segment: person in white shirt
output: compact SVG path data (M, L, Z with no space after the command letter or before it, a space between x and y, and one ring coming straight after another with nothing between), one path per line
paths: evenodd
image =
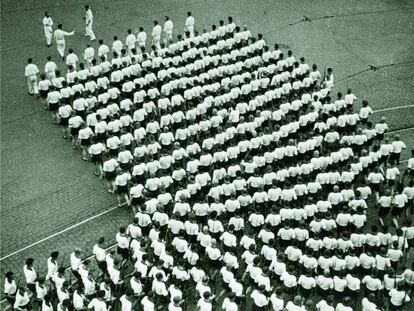
M407 292L403 289L403 285L397 285L396 288L390 290L389 294L390 298L390 310L401 310L405 309L403 307L406 303L410 302L411 299Z
M52 303L52 297L51 293L49 293L45 295L43 300L41 310L44 311L53 311L54 309Z
M400 139L400 135L396 134L398 135L395 135L394 140L391 144L391 150L389 160L391 164L394 164L399 165L400 163L400 158L401 152L405 150L406 148L406 144Z
M136 42L136 38L134 34L132 33L132 29L128 29L127 32L127 36L125 40L125 45L127 49L129 55L133 54L132 53L132 51L135 47Z
M72 274L79 280L81 280L81 276L79 273L79 267L80 267L82 262L81 257L80 258L82 252L80 248L75 248L75 249L70 255L70 262Z
M187 12L187 17L185 23L184 32L187 33L188 31L190 38L194 37L194 17L193 17L191 12Z
M106 60L108 57L109 49L108 45L105 44L103 39L101 39L97 42L99 42L99 48L98 46L97 54L100 60Z
M223 302L221 308L222 306L223 311L238 311L239 309L239 308L236 302L236 295L232 292L230 293L229 293L227 297L224 298Z
M290 311L302 311L306 310L305 305L304 307L302 300L303 302L301 295L300 297L299 295L294 297L293 301L288 301L288 302L285 307L285 310Z
M51 81L53 85L59 89L63 86L57 86L57 82L61 82L59 81L55 81L56 76L57 66L55 62L53 61L51 56L47 56L47 61L44 67L44 71L46 75L47 79Z
M97 242L98 243L93 246L93 253L95 256L95 258L97 265L102 272L103 274L107 273L106 253L104 246L105 239L102 237L100 237Z
M164 38L164 44L167 46L172 43L173 39L173 23L168 16L165 16L165 21L163 29Z
M156 46L155 47L158 51L161 47L160 46L160 44L162 29L161 27L158 23L158 21L155 21L153 22L154 26L152 32L152 46Z
M204 291L197 303L197 311L211 311L213 310L212 303L215 297L215 295L212 295L210 291L208 290L209 291Z
M333 295L329 295L327 296L322 296L323 299L318 302L315 306L317 311L335 311L334 302L335 304L335 298Z
M31 309L31 299L32 295L28 292L24 286L20 286L18 290L17 291L15 299L13 306L13 310L20 310L22 311Z
M34 259L32 258L28 258L26 261L26 263L23 268L24 275L27 287L34 295L36 291L35 287L35 284L37 280L37 273L33 267Z
M65 39L65 36L70 36L74 35L74 31L68 32L62 30L63 26L62 24L59 24L57 28L59 28L58 29L54 31L54 37L56 41L57 47L58 52L62 58L63 61L64 59L66 42Z
M96 40L96 38L92 28L93 28L93 14L89 5L85 5L85 18L84 16L85 22L85 36L89 37L90 41L92 41Z
M11 306L13 308L18 288L16 282L14 278L14 274L12 271L8 271L5 275L4 285L3 292L6 298L6 299Z
M312 270L308 269L307 268L305 276L302 273L298 279L298 283L301 287L300 290L302 295L307 298L310 296L313 290L316 286L317 285L315 279L312 275Z
M131 180L131 176L129 172L130 171L119 171L119 172L115 179L114 184L116 188L116 191L118 199L118 206L120 207L124 204L123 199L126 204L130 201L129 194L129 184Z
M253 301L253 306L254 310L267 310L269 302L269 298L264 294L265 289L264 285L260 285L258 289L254 289L250 295L250 297Z
M107 311L107 304L104 299L106 294L105 290L102 290L102 289L97 292L97 297L93 298L88 304L87 307L89 310L93 309L93 311Z
M52 43L53 31L53 27L52 29L53 23L53 21L48 12L45 12L45 15L42 22L43 23L45 38L46 36L46 43L48 47L50 47Z
M87 46L84 51L84 59L86 66L86 68L90 68L93 60L95 56L95 51L93 47L89 44L87 44Z
M37 66L38 65L33 64L33 60L34 59L30 58L27 61L28 63L25 68L25 74L27 81L29 95L35 95L39 94L38 85L38 78L39 70Z
M137 39L137 44L138 46L141 50L143 52L145 48L146 44L147 35L143 27L139 27L139 31L136 37Z

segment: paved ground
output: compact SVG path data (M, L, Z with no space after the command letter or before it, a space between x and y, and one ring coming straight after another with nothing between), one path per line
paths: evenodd
M375 110L414 104L414 63L413 59L414 41L414 3L410 1L374 0L344 1L337 0L291 1L262 0L252 1L191 0L135 1L117 0L118 1L90 1L95 17L94 29L98 37L109 41L115 33L124 38L126 29L143 25L149 31L154 19L162 20L166 14L174 21L177 31L182 31L186 10L192 10L198 30L232 14L237 23L247 25L254 33L262 32L269 43L277 42L292 49L296 55L305 56L309 63L317 63L320 68L333 67L339 91L351 87L358 97L369 100ZM55 47L46 48L41 23L45 9L49 11L56 24L63 23L66 30L76 30L75 36L68 39L67 47L73 47L80 56L87 42L83 35L82 21L84 1L44 0L33 1L29 0L2 0L1 5L1 228L1 258L112 207L116 205L116 198L106 193L104 184L93 175L93 165L82 161L80 155L71 149L68 142L61 138L61 131L52 124L39 101L27 95L27 89L23 73L27 58L32 56L41 69L48 54L58 59ZM112 240L117 227L128 222L132 216L125 210L116 210L1 261L0 271L2 275L7 269L20 270L26 257L31 256L38 260L38 269L42 270L48 252L57 249L61 250L65 257L76 246L83 246L88 252L99 235ZM414 107L377 113L374 118L386 116L392 130L414 128ZM409 147L414 147L413 129L399 132ZM371 65L381 68L377 71L369 70ZM304 15L311 20L304 21ZM408 151L402 157L408 158Z

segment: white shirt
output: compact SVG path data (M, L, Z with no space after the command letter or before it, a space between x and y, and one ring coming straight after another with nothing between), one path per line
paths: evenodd
M25 76L28 77L37 75L39 72L39 71L38 67L34 64L28 64L27 66L26 64L25 71Z

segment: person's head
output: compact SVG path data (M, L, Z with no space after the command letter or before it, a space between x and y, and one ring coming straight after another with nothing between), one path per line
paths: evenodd
M155 26L158 25L158 21L154 20L153 23Z
M59 254L59 252L57 251L53 251L50 256L53 260L56 260L58 258Z
M165 21L166 21L170 20L168 16L165 16Z
M98 298L103 299L105 297L106 293L104 290L98 290L97 295Z
M189 11L188 10L187 15L188 17L192 15L193 14Z
M211 296L211 292L209 291L205 291L203 294L203 296L204 300L209 301L209 300Z
M87 12L90 8L90 6L89 5L85 5L85 9Z
M63 25L62 24L58 24L57 28L60 29L64 28L63 27Z
M34 261L34 259L33 258L29 258L27 259L26 260L26 264L29 268L30 267L33 265Z
M301 305L302 303L302 297L299 295L298 295L294 297L293 303L296 305Z
M13 278L14 273L11 271L7 271L9 272L6 272L5 276L8 281L11 281Z

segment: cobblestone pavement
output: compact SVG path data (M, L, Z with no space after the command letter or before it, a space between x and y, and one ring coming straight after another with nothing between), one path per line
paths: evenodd
M54 47L46 48L41 21L45 10L49 11L56 24L63 23L66 30L75 30L75 36L67 38L67 47L73 47L76 53L81 54L87 42L83 35L83 1L41 0L35 2L28 0L15 1L5 0L1 2L1 162L1 258L116 205L116 198L106 192L105 184L94 176L92 164L83 162L78 151L73 151L68 141L62 140L60 129L53 125L40 100L29 96L23 73L27 58L31 56L41 69L48 54L53 55L59 67L64 68ZM191 10L196 18L196 29L201 30L232 14L239 25L247 24L253 33L262 32L269 43L278 42L285 48L291 48L296 55L304 55L310 64L317 63L321 69L332 66L338 83L336 91L351 87L357 96L369 100L375 110L413 104L414 75L412 59L414 44L413 4L409 1L350 1L345 5L343 1L283 1L267 0L247 1L191 0L187 1L171 0L134 2L123 0L102 2L94 0L90 2L95 18L94 29L98 37L110 42L113 35L125 37L127 29L143 25L149 31L154 19L162 20L166 14L174 21L176 30L181 32L187 10ZM38 271L44 271L46 257L53 250L59 249L65 262L74 247L81 246L88 254L97 237L104 236L111 243L117 228L130 220L133 214L125 209L115 209L109 213L0 262L0 274L11 269L20 273L25 257L36 257ZM380 113L374 117L386 116L392 129L414 128L414 107ZM414 146L413 130L399 132L409 147ZM396 64L371 71L369 66L380 66ZM402 158L409 157L407 151ZM304 22L304 15L310 20Z

